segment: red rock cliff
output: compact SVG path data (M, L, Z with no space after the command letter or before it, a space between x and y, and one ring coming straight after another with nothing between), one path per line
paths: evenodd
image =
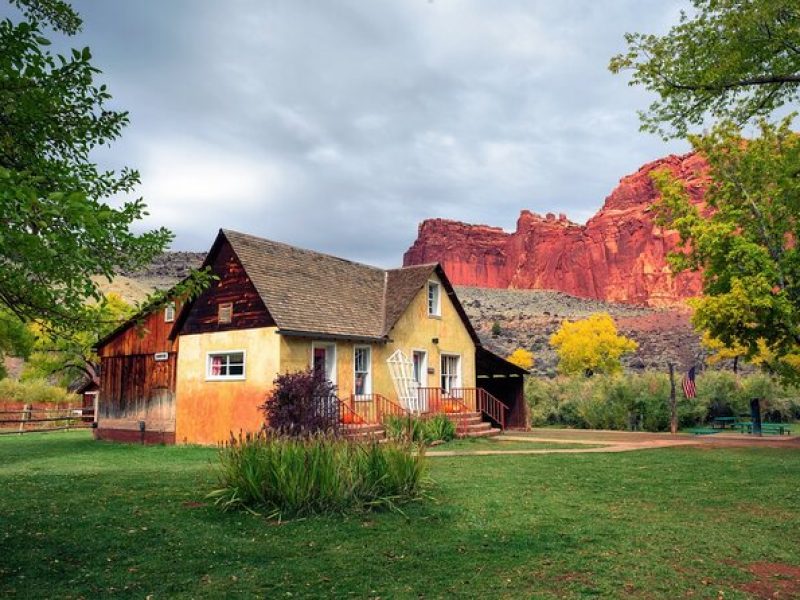
M454 284L485 287L557 290L577 296L612 301L660 306L670 305L701 293L701 280L698 273L683 273L673 276L665 258L678 242L678 233L660 228L653 222L651 206L658 195L649 175L654 169L667 168L683 180L695 203L700 203L708 180L706 164L700 156L688 154L681 156L672 155L646 165L634 174L624 177L605 202L600 211L583 226L571 222L563 215L546 214L545 218L526 210L521 211L515 231L509 234L500 228L432 218L420 224L417 239L404 255L405 266L439 261Z

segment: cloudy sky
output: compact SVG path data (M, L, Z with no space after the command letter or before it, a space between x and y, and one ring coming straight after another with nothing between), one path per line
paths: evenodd
M397 265L424 218L439 217L513 228L520 209L564 213L580 223L591 217L622 176L667 153L686 151L686 145L639 132L636 113L653 99L606 69L610 56L624 49L625 31L665 32L688 2L668 0L224 0L78 1L73 2L86 23L73 45L90 47L114 96L114 105L131 112L131 124L120 140L98 157L104 164L134 166L142 173L141 191L150 208L149 226L164 224L176 233L173 249L206 250L219 227L231 228L383 266Z

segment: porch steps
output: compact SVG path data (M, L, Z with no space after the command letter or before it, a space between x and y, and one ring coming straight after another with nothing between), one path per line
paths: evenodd
M381 440L385 439L385 428L379 424L362 424L358 425L348 425L342 426L342 431L345 437L355 440L367 440L374 439Z
M471 413L452 414L447 415L450 420L456 425L458 437L467 437L471 438L480 437L490 437L499 435L503 432L498 428L493 427L490 423L483 421L481 413L476 412L469 412Z

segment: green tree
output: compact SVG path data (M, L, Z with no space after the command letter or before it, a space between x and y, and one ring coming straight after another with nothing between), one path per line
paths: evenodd
M0 305L23 321L42 319L56 329L70 330L86 318L83 307L87 299L101 300L101 294L92 276L100 275L110 279L120 269L135 269L148 263L171 240L171 233L162 228L141 234L134 233L130 227L147 213L142 199L129 200L117 208L108 203L109 198L129 195L140 181L135 170L105 171L92 162L91 151L118 138L128 119L127 113L108 108L111 97L106 87L95 81L100 71L92 65L89 48L74 49L66 56L50 53L44 26L70 35L80 30L81 20L66 3L43 0L17 1L13 3L23 9L23 17L17 23L8 18L0 21L0 224Z
M800 92L800 4L795 0L692 0L692 14L682 13L678 24L663 36L638 33L626 33L628 52L613 57L609 67L612 72L632 71L631 85L641 85L660 96L645 112L640 113L643 129L669 137L684 137L692 127L703 125L709 117L718 120L731 120L741 124L753 117L766 116L779 107L797 100Z
M800 251L796 242L800 239L800 137L792 131L788 119L778 126L762 123L759 136L744 142L739 128L729 124L720 124L709 135L689 137L695 149L706 157L710 170L710 182L705 197L706 207L700 208L690 203L687 190L667 172L654 173L654 179L662 196L656 207L659 223L677 230L684 245L669 258L674 270L703 270L704 296L694 302L694 325L728 348L744 348L747 360L757 359L764 367L794 379L800 379L794 366L800 353Z
M99 383L99 359L93 347L98 340L109 333L122 322L133 315L134 309L118 295L112 293L103 297L101 302L87 305L85 313L89 318L81 322L86 326L80 331L73 331L67 336L53 334L52 329L37 322L29 327L36 338L23 374L23 379L57 379L60 384L66 387L78 379L85 378Z
M34 336L28 328L13 314L5 310L0 309L0 380L8 375L4 360L6 356L10 356L27 357L31 351L34 343Z
M555 349L559 359L558 371L563 374L583 373L589 375L596 373L613 373L621 370L621 357L634 351L639 347L636 342L618 333L615 322L611 316L606 313L599 313L577 321L564 321L558 331L551 336L550 345Z

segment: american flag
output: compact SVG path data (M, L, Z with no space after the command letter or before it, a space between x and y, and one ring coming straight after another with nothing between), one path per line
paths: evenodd
M685 375L682 381L682 386L684 394L687 399L696 397L696 391L695 376L696 370L694 365Z

